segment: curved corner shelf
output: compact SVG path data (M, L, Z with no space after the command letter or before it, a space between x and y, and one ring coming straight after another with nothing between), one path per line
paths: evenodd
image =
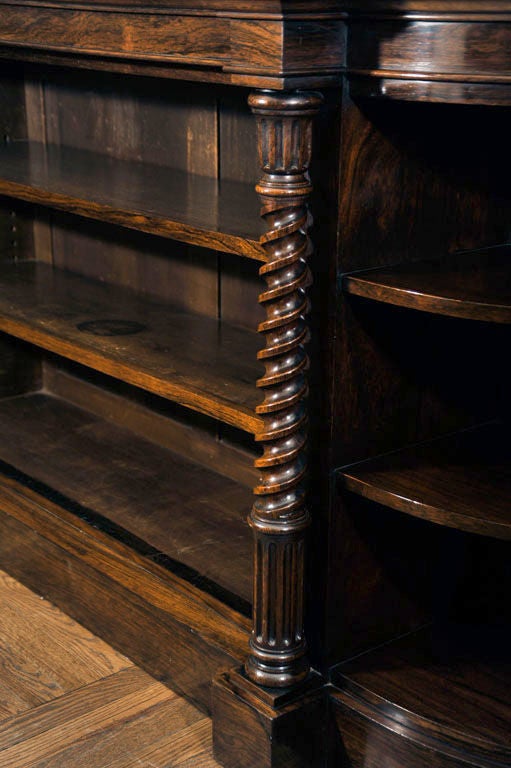
M44 206L50 208L207 248L243 256L263 262L267 259L260 241L264 228L259 218L257 197L253 186L245 183L218 180L145 163L121 160L94 152L63 146L41 144L36 142L16 141L0 146L0 195Z
M393 267L346 275L343 282L345 292L377 301L441 315L505 324L511 324L511 246L505 246L494 249L457 255L444 263L426 262L403 264Z
M432 635L431 629L424 629L387 644L340 665L334 670L332 699L339 729L346 734L356 720L359 737L361 718L377 743L376 729L386 734L388 749L390 742L397 755L403 749L413 764L428 765L433 758L435 765L474 766L493 768L509 766L511 759L509 687L511 683L507 650L509 638L504 630L487 627L474 628L461 626L449 628L445 637ZM411 758L415 752L426 756L427 763Z
M339 470L338 475L341 486L352 492L396 510L442 525L474 533L511 541L511 448L508 430L502 425L490 424L362 462Z
M210 318L182 311L157 300L141 297L129 289L111 285L38 262L2 262L0 266L0 331L90 368L151 392L250 433L258 432L262 422L253 412L260 398L254 384L260 372L256 357L260 344L256 333Z

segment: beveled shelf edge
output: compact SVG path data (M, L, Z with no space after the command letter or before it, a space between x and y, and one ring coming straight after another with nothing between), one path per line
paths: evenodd
M382 303L434 314L464 319L503 324L511 324L511 305L486 303L460 299L428 293L396 286L387 285L371 280L371 272L347 275L343 277L343 289L346 293ZM373 270L375 274L380 270Z
M0 331L45 350L137 387L180 404L185 407L252 434L256 434L261 430L263 422L251 409L234 405L218 397L212 398L197 390L159 379L150 374L143 373L131 366L104 356L97 352L90 352L67 341L42 332L23 322L0 316Z
M60 193L3 179L0 174L0 195L8 198L36 204L48 208L62 211L85 218L104 222L130 229L175 240L197 246L246 257L262 262L266 261L265 249L257 241L239 236L201 229L178 221L174 221L157 216L151 216L127 210L120 210L113 206L68 196Z
M508 766L511 759L511 750L491 741L485 742L481 739L473 737L451 727L438 725L375 694L350 680L339 673L334 673L330 695L330 700L334 707L341 707L390 732L397 737L450 759L461 760L465 763L483 768L494 768Z
M448 499L445 507L428 503L409 496L401 495L396 491L388 490L355 475L358 470L374 463L389 459L389 471L393 471L390 463L393 457L403 457L417 449L440 446L444 442L467 435L477 434L481 429L502 426L494 423L472 428L399 450L341 468L336 471L337 481L341 487L348 491L389 508L432 523L453 529L504 540L511 540L511 515L507 523L485 518L479 518L453 511L448 506Z
M44 65L122 74L153 77L171 80L206 83L281 91L300 89L338 87L341 81L342 72L328 72L311 75L296 74L292 75L282 73L273 75L264 74L258 75L251 75L244 72L231 72L214 68L208 69L206 73L202 69L188 67L182 64L167 65L157 61L141 61L123 57L119 58L93 55L79 57L73 54L60 51L47 52L33 48L17 48L0 44L0 59L23 62L29 64Z

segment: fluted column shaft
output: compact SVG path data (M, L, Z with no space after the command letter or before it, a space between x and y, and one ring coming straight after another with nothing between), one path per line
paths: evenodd
M309 672L303 626L304 554L305 533L310 521L305 496L307 429L307 379L308 358L304 346L308 338L306 289L311 281L307 262L312 250L308 232L311 221L307 203L312 189L308 173L311 152L312 120L321 103L320 94L301 92L286 93L260 91L250 95L249 103L258 123L258 143L262 176L256 188L262 204L261 214L268 225L264 243L268 259L259 272L267 286L258 299L266 311L266 319L258 326L266 344L258 354L266 369L257 383L264 397L256 412L263 418L264 426L256 438L263 446L262 456L254 462L261 476L254 491L256 498L250 519L255 539L254 622L246 671L252 680L269 687L286 687L300 682Z

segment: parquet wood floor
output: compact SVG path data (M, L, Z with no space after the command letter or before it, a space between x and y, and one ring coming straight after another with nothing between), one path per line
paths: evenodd
M210 720L201 712L143 671L55 607L0 570L0 767L6 768L220 768L212 756Z

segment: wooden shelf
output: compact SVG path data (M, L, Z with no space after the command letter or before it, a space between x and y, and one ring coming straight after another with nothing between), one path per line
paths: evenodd
M464 431L448 438L433 441L343 468L338 474L341 485L350 491L397 510L446 526L507 540L511 539L511 451L508 428L497 425L487 425L480 428Z
M511 323L511 247L507 246L489 250L458 255L449 259L444 263L426 262L403 264L391 268L379 269L345 276L343 283L345 292L377 301L448 316L507 324Z
M252 538L246 519L251 504L251 494L249 489L62 400L47 394L36 393L0 401L0 460L32 480L43 485L62 506L67 506L89 521L127 543L152 560L165 565L196 584L221 596L236 607L247 607L252 598Z
M261 399L254 384L261 372L256 356L260 344L255 333L208 318L176 310L164 303L142 298L129 289L109 285L37 262L0 263L0 330L69 359L154 393L249 432L256 432L262 421L254 415L254 406Z
M333 698L337 704L363 713L373 721L399 736L428 748L450 756L454 765L461 765L454 758L463 756L463 765L492 766L508 766L511 760L511 743L509 727L511 716L509 693L511 682L509 659L509 628L449 627L433 635L431 629L425 629L378 648L337 667L332 681L339 690Z
M264 227L259 217L259 206L253 185L213 179L158 166L118 159L88 151L31 142L13 142L0 146L0 194L48 207L213 249L238 254L261 261L266 259L260 240Z

